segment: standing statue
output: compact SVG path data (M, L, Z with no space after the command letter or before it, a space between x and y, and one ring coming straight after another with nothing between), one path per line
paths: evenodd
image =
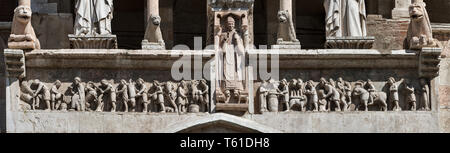
M72 95L71 102L71 108L72 110L76 109L78 111L85 111L85 90L84 86L81 82L81 78L77 77L75 77L72 85L68 87Z
M30 0L20 0L18 1L19 5L14 11L14 15L11 27L11 34L8 40L8 48L13 49L41 49L40 43L36 35L31 23L32 11L30 5Z
M410 108L411 111L415 111L417 110L416 99L415 93L415 89L411 84L410 82L406 82L405 84L406 96L406 103L409 104Z
M305 93L307 97L308 103L307 101L308 109L309 110L311 110L315 112L319 111L319 107L318 102L319 100L318 95L316 91L316 88L313 81L311 80L307 82L305 88Z
M98 88L100 95L99 97L103 97L99 100L101 101L100 104L102 105L97 106L97 111L102 111L105 109L109 109L109 106L111 106L111 112L115 112L116 110L116 90L115 90L113 85L109 83L106 79L102 79L99 87ZM106 102L106 106L105 104Z
M401 111L402 109L399 104L399 98L398 91L399 83L403 82L404 79L401 80L397 82L395 80L393 77L390 77L387 84L388 84L389 88L389 102L394 105L393 106L392 110L395 111Z
M365 0L325 0L324 5L326 13L326 37L337 37L358 36L367 36L366 23L366 17Z
M267 103L268 88L268 84L266 80L263 80L259 88L259 97L260 107L260 111L261 113L268 112Z
M373 83L369 78L366 83L364 85L364 89L365 89L369 92L369 96L368 105L372 105L374 102L375 97L376 99L376 94L375 94L377 91Z
M283 103L285 105L286 109L285 111L290 111L289 93L289 88L288 83L286 79L284 79L280 81L280 85L279 85L277 90L281 97L281 103Z
M62 84L61 81L57 80L56 80L53 85L50 92L51 92L51 109L54 110L59 110L63 100L63 95L59 90Z
M51 106L50 102L51 98L50 89L43 83L39 80L37 79L33 81L31 85L33 87L30 89L35 89L33 95L34 100L35 98L35 102L32 106L32 107L34 111L35 107L39 107L40 106L40 102L41 100L45 102L46 106L46 111L50 111L51 110Z
M135 87L136 95L135 93L136 101L139 105L143 106L142 112L148 112L148 106L149 104L147 92L147 85L146 87L145 82L142 78L138 78L140 79L137 79Z
M188 103L186 87L187 88L186 82L183 79L183 81L181 81L177 89L177 102L180 113L186 113L187 111L187 107Z
M233 96L239 100L241 96L241 94L244 90L243 83L245 72L245 52L244 43L239 33L235 28L235 21L234 16L230 14L227 18L225 28L223 31L221 29L218 35L219 37L219 45L220 49L219 58L219 74L220 87L225 90L225 99L229 99Z
M169 82L166 82L165 86L166 92L165 92L167 99L168 99L170 104L173 109L173 112L178 113L179 113L179 109L176 103L177 97L177 93L176 89L177 90L176 86L173 82L167 81Z
M421 108L418 110L424 110L428 111L431 110L430 97L430 89L426 79L422 78L423 79L420 79L421 90L420 91L420 100Z
M157 105L159 105L159 112L161 113L165 113L166 111L164 100L163 89L162 85L156 79L155 81L154 79L153 84L154 93L148 95L153 98L151 98L153 103ZM146 105L145 107L144 105L144 111L148 110L147 109Z
M139 89L137 89L135 84L132 79L130 79L128 85L128 91L129 101L131 105L130 107L129 105L129 111L131 112L135 112L136 108L136 98L137 90ZM142 100L146 101L146 99L144 99ZM142 87L141 85L140 87ZM144 88L146 88L145 86ZM145 89L144 90L145 92Z
M423 2L414 2L409 8L409 13L411 22L410 23L408 29L407 36L404 43L405 49L420 49L424 47L437 47L437 40L433 38L432 31L431 23L426 9L425 8L426 4Z
M74 27L75 31L75 35L96 35L94 34L105 35L112 34L111 23L113 16L113 0L77 0L75 6L76 18Z
M122 102L122 106L119 105L119 106L124 112L128 112L128 103L129 99L128 92L128 85L126 81L122 79L116 89L117 96L119 97Z

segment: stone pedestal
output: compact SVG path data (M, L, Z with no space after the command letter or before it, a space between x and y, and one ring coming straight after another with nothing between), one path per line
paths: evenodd
M116 35L88 35L80 36L69 34L71 35L68 35L70 43L71 43L71 48L76 49L116 49L118 48Z
M275 45L271 45L273 46L270 48L275 49L301 49L301 43L299 42L279 42Z
M370 49L372 48L375 41L375 37L327 37L326 39L325 48L330 49Z
M392 18L395 19L405 18L409 18L409 7L411 4L411 0L395 0L395 7L392 11Z
M165 50L165 44L156 43L154 42L150 42L147 40L143 40L142 43L142 49L147 50Z

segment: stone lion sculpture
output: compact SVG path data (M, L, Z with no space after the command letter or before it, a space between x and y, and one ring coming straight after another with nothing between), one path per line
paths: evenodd
M432 30L429 18L427 12L425 8L426 4L422 2L417 2L412 4L409 8L409 13L411 22L410 23L407 34L407 37L404 44L405 45L405 49L421 49L424 47L437 47L437 41L433 38L432 34Z
M39 49L41 48L40 43L36 36L33 28L31 24L31 20L32 12L30 6L25 4L22 4L17 7L14 11L14 15L12 25L10 38L8 40L8 47L12 49Z

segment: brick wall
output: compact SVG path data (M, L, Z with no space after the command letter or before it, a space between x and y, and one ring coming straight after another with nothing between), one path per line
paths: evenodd
M17 5L17 0L1 0L0 3L0 22L3 21L12 21L13 13L14 10Z
M378 49L382 52L387 52L387 54L390 50L403 49L403 43L405 38L406 38L408 26L409 24L409 20L400 20L386 19L381 17L381 15L369 15L367 21L367 31L369 36L375 36L376 38L374 46L374 49Z

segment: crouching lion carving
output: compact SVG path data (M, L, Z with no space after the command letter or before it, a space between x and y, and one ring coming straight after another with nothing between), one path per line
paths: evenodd
M26 5L19 5L14 11L14 15L11 32L10 38L8 40L8 47L12 49L40 49L40 43L36 36L33 28L31 24L31 20L32 12L30 6Z
M424 47L437 47L437 41L433 38L432 34L432 30L430 22L429 17L425 8L426 4L422 2L416 2L409 7L409 12L411 21L408 30L407 37L404 44L406 49L421 49Z

